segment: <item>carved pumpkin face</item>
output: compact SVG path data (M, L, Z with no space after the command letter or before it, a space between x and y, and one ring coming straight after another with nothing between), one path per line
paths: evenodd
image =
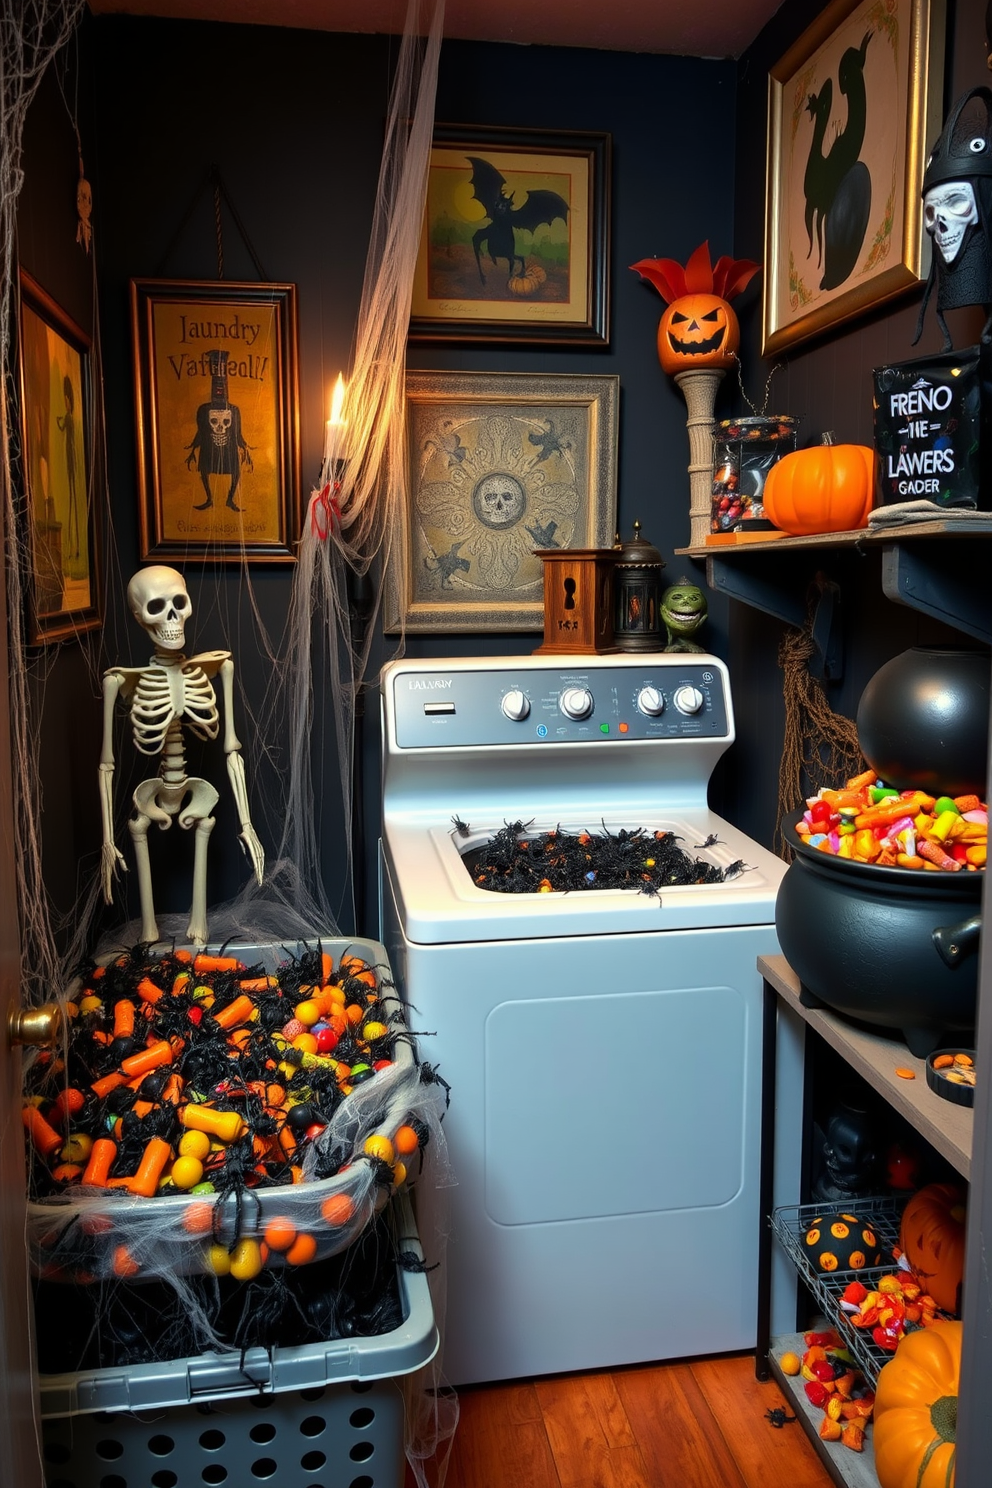
M658 332L658 354L663 370L671 374L695 368L726 368L732 365L739 345L739 325L735 313L727 301L714 294L694 293L676 299L663 313Z

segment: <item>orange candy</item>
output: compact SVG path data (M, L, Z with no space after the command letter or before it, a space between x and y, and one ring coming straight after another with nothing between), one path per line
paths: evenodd
M307 1264L315 1258L317 1251L317 1240L312 1234L300 1233L285 1254L285 1260L292 1265L302 1265Z
M393 1142L396 1152L402 1156L408 1156L416 1152L419 1146L419 1140L416 1132L411 1126L404 1124L399 1127L394 1135Z
M129 1250L125 1245L119 1245L114 1248L112 1266L115 1276L125 1279L131 1278L138 1274L140 1267Z
M289 1251L298 1238L297 1228L288 1217L280 1216L272 1219L266 1226L264 1233L265 1241L272 1251L280 1252Z
M213 1205L206 1202L196 1202L190 1204L184 1212L182 1220L183 1229L188 1233L196 1235L206 1234L211 1231L213 1220Z
M347 1194L341 1193L328 1196L321 1205L321 1215L328 1224L336 1226L342 1226L348 1223L354 1215L354 1203Z

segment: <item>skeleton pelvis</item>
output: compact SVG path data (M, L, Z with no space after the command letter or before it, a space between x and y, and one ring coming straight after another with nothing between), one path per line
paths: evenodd
M157 823L164 830L170 826L173 818L177 818L181 827L188 828L196 822L207 819L219 800L219 793L210 782L200 778L186 778L178 783L168 783L157 777L143 782L133 792L133 800L137 815Z

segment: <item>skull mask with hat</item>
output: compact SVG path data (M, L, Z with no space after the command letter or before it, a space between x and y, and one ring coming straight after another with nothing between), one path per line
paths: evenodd
M946 310L982 304L988 317L981 338L988 341L992 322L992 255L990 248L990 223L992 219L992 89L977 86L961 97L954 106L928 160L923 179L924 225L933 242L931 264L913 343L918 342L935 280L937 285L936 317L944 335L944 350L952 349L952 338L943 315Z

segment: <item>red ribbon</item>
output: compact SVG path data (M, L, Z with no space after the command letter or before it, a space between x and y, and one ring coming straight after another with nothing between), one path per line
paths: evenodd
M341 489L341 483L336 480L326 482L322 489L312 497L310 510L312 536L321 541L326 541L335 524L340 529L341 512L337 497Z

